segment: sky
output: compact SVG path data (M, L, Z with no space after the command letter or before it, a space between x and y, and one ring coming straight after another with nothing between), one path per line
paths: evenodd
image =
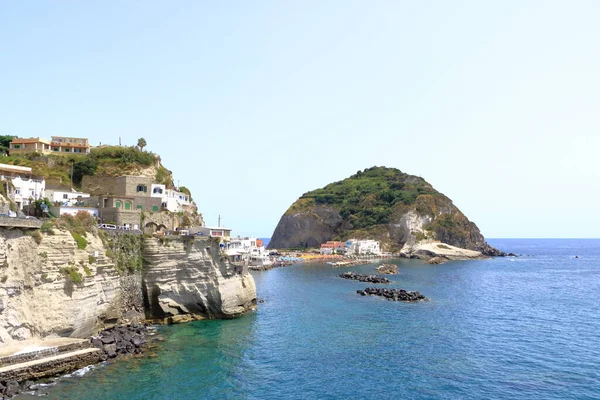
M29 137L71 136L89 138L92 145L102 143L134 145L139 137L145 137L149 150L160 154L164 165L173 171L175 182L189 187L208 225L216 225L218 216L235 234L270 237L281 215L302 194L374 165L392 167L422 177L447 196L490 238L563 237L599 237L600 215L597 208L600 195L600 1L397 1L180 1L24 1L0 2L0 133Z

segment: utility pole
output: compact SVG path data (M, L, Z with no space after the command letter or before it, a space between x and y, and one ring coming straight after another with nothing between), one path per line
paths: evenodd
M71 177L71 191L73 188L73 176L74 166L74 162L72 162L71 174L70 179Z
M221 227L221 217L219 214L218 219L218 227Z

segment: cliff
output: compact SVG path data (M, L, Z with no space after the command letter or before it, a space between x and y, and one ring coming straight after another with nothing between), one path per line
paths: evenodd
M85 241L76 235L58 228L48 229L43 235L38 231L7 230L0 227L0 343L6 344L16 340L54 336L85 338L117 323L144 319L146 312L150 316L169 316L196 313L206 318L227 318L240 315L254 306L256 295L254 281L246 271L236 271L218 257L218 244L197 241L186 244L180 239L170 241L168 245L160 245L159 240L131 234L108 234L104 236L89 232L82 235ZM162 308L144 308L149 298L153 304L163 304ZM149 293L142 288L150 288Z
M144 243L144 270L143 289L147 318L162 318L170 316L191 314L206 318L231 318L241 315L254 306L256 301L256 290L253 278L246 269L231 265L220 253L219 245L213 240L207 239L184 238L182 241L166 238L145 238Z
M372 167L343 180L304 194L289 208L281 218L271 238L268 248L294 248L315 247L328 240L345 240L350 238L379 240L386 251L401 252L408 256L422 255L426 257L435 254L425 244L441 242L456 247L475 251L486 256L502 255L503 253L489 246L475 224L468 219L453 203L450 199L437 191L422 178L404 173L394 168Z

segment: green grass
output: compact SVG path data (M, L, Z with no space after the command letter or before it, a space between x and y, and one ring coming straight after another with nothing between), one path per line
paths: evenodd
M76 267L72 266L68 267L64 267L59 270L59 272L69 279L72 282L76 284L81 284L83 281L83 275L79 272L78 271Z
M87 241L83 236L76 232L71 232L72 237L73 237L77 244L77 248L81 250L84 250L87 246L88 242Z

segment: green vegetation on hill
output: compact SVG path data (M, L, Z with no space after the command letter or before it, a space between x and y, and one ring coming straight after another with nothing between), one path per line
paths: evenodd
M137 173L140 169L157 165L158 156L134 146L108 146L92 148L89 155L63 154L49 154L29 153L21 155L13 155L0 157L0 163L31 167L34 175L43 176L47 181L56 183L69 184L72 176L74 186L80 187L84 175L118 176ZM157 182L172 187L173 185L171 174L166 168L159 166L155 177ZM0 138L0 148L2 147L1 136Z
M385 224L389 222L396 206L401 205L407 206L415 204L419 196L424 194L435 195L439 194L426 181L421 178L409 175L393 168L377 167L372 167L359 172L344 180L330 184L322 188L306 193L289 209L288 213L310 208L315 204L330 205L338 209L343 219L352 224L354 229L363 229L375 225Z

